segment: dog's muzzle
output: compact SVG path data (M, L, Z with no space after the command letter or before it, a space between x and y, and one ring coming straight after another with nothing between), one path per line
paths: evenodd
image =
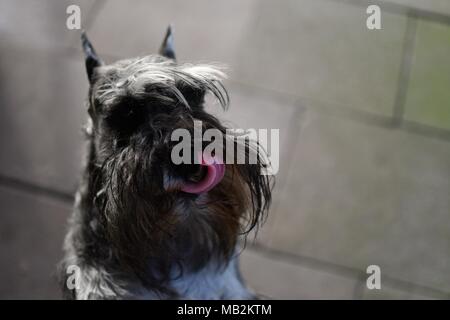
M206 172L202 178L202 179L197 182L184 182L183 186L181 187L181 191L188 193L195 194L199 194L210 191L212 189L218 184L220 183L224 176L225 172L225 165L220 159L213 157L203 155L201 158L201 166L206 169Z

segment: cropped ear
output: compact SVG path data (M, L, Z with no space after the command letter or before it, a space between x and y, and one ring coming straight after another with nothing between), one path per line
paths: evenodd
M97 55L85 32L83 31L81 36L82 44L83 49L85 57L85 62L88 78L91 84L92 84L93 80L93 75L95 68L99 67L99 66L103 65L103 63Z
M172 27L173 26L169 25L164 39L160 49L159 54L167 58L175 60L176 58L175 54L174 43Z

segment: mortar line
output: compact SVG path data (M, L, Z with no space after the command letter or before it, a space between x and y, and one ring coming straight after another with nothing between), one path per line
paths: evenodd
M410 13L407 15L407 22L403 46L402 49L402 58L398 80L397 87L397 93L395 97L393 111L393 124L397 127L402 124L405 108L406 99L411 73L413 63L416 40L417 32L417 17Z
M21 179L0 174L0 186L36 196L42 196L68 204L72 204L74 200L74 194L63 191L48 187L46 187L27 181Z

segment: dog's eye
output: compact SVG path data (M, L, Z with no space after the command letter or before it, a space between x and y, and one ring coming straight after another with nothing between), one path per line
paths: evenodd
M127 105L121 106L112 111L110 115L108 115L106 119L110 127L120 133L126 134L130 134L140 126L146 119L145 108L140 105L131 105Z

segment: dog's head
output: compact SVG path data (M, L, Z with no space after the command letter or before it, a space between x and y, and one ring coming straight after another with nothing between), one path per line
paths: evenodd
M216 162L175 164L172 157L174 147L179 142L172 140L174 129L185 129L194 136L194 121L201 121L202 129L214 129L224 134L226 129L215 117L204 110L204 96L210 92L224 108L228 102L228 95L222 84L224 74L220 69L210 65L180 64L176 62L173 47L173 36L169 28L159 54L119 61L109 65L102 63L84 33L82 38L90 87L88 101L89 122L86 130L91 143L91 186L95 195L94 201L100 223L118 261L143 280L155 282L167 278L175 262L184 268L197 269L213 258L218 262L227 260L233 252L239 234L246 234L258 224L267 211L271 198L271 184L268 177L260 173L265 163L259 154L255 164L220 164L220 160ZM195 163L196 153L192 152L191 158Z

